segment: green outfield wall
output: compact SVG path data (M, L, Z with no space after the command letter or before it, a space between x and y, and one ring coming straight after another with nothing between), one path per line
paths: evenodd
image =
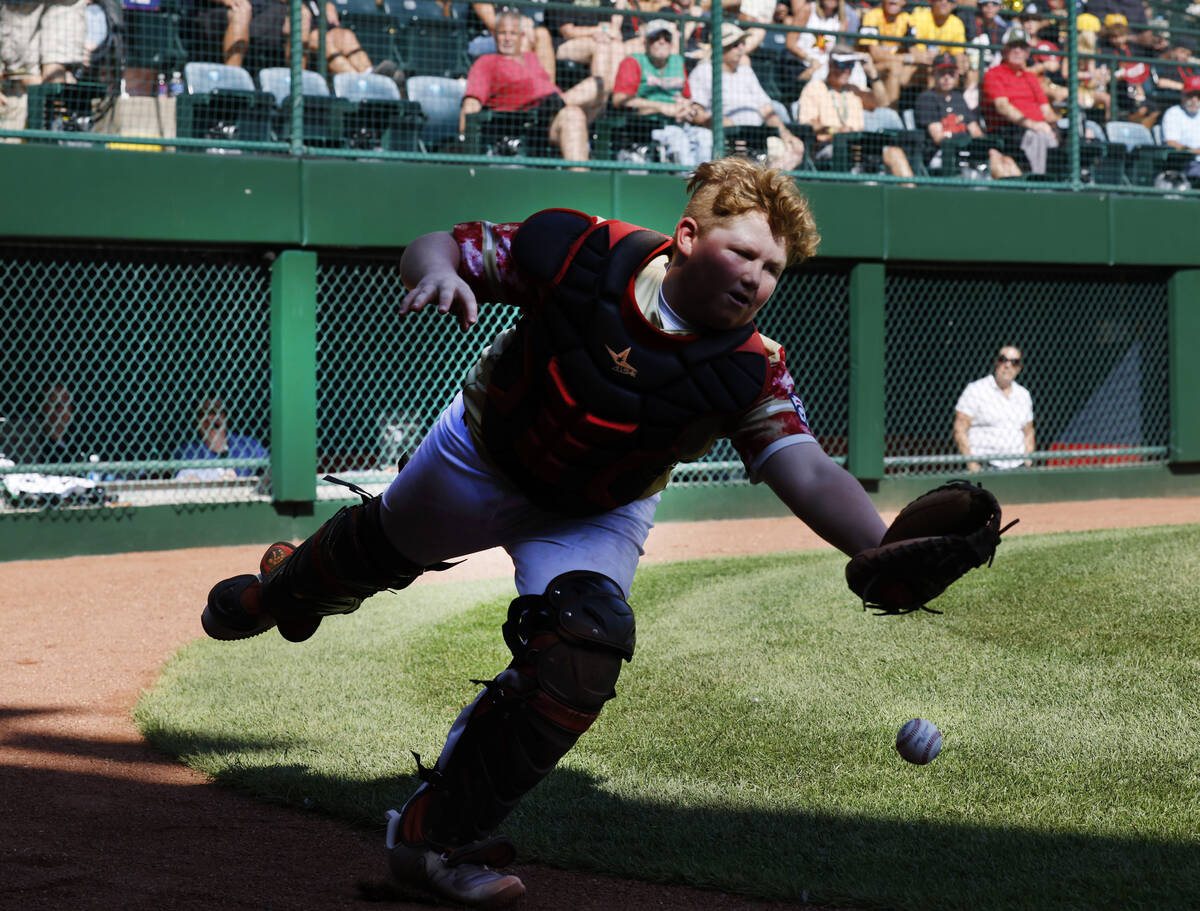
M424 421L457 374L410 373L431 350L448 364L475 355L484 337L463 344L434 322L394 330L387 309L401 295L394 263L412 237L474 218L517 220L541 207L562 206L606 214L669 232L685 198L682 180L667 176L281 157L134 152L40 146L0 146L0 242L5 258L8 407L48 377L49 325L74 359L69 372L103 381L110 412L130 408L111 433L148 440L158 422L180 419L183 407L156 411L156 389L183 398L198 384L176 368L193 357L216 377L254 435L270 442L269 469L248 502L226 502L217 488L208 501L0 511L0 559L301 538L341 503L318 479L324 470L365 466L346 455L367 445L354 401L384 389L429 388L432 396L406 406ZM794 376L827 449L859 477L881 507L893 507L963 467L945 450L948 416L961 381L983 374L992 347L1014 334L1037 352L1030 366L1041 448L1033 468L986 476L1003 501L1200 494L1200 247L1200 208L1195 201L1099 194L816 183L806 186L823 236L820 257L788 277L762 330L785 343ZM767 490L737 480L725 454L665 496L659 519L772 515L782 512ZM156 463L152 445L111 468L159 478L179 463ZM1121 446L1120 458L1067 458L1061 450ZM220 373L223 360L244 359L245 375ZM1124 428L1110 437L1097 430L1107 422Z

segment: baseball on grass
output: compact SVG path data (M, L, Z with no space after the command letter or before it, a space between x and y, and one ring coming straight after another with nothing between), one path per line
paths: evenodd
M935 724L920 717L907 721L899 730L896 741L896 749L904 759L911 763L922 765L931 762L939 753L942 746L942 734Z

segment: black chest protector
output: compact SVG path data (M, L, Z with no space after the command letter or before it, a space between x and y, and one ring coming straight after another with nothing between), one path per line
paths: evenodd
M669 248L671 238L626 223L607 221L596 224L584 214L568 210L546 210L526 219L513 240L513 257L523 273L544 290L519 321L514 338L493 367L482 423L483 441L491 458L530 499L549 510L576 515L602 512L635 500L682 456L681 443L698 426L724 425L748 410L766 389L769 362L753 324L724 333L678 336L660 332L646 321L633 298L633 279L646 263Z

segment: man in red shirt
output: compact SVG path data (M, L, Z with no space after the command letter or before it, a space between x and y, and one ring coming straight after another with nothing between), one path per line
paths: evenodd
M1021 27L1012 27L1005 35L1001 63L987 70L983 79L982 105L989 132L1000 134L1011 143L1019 145L1029 162L1031 174L1045 174L1048 150L1060 145L1056 126L1057 115L1044 93L1037 75L1027 69L1029 54L1029 38Z
M566 92L560 91L533 51L522 51L522 24L520 14L507 10L497 17L494 34L498 53L481 55L470 68L459 118L459 132L465 132L466 116L486 108L501 112L536 111L548 130L549 141L559 148L564 159L585 162L588 158L588 118L585 110L594 110L604 99L604 89L599 77L586 78Z

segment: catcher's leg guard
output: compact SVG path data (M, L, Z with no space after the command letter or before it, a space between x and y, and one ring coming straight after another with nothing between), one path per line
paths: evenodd
M604 703L613 696L622 661L632 659L635 642L635 618L618 585L606 576L580 570L555 577L543 595L519 597L512 602L503 631L514 661L458 716L435 768L417 767L423 783L403 809L400 839L410 845L427 845L446 850L476 842L493 831L527 791L545 777L597 717Z
M272 572L263 579L261 594L262 609L279 621L281 631L286 637L294 621L309 621L309 636L322 616L354 612L368 596L390 589L403 589L412 583L426 568L397 553L386 537L380 521L381 498L371 498L358 505L341 509L298 547Z

